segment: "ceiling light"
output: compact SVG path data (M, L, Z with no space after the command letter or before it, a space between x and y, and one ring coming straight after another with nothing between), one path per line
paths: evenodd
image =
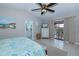
M46 10L44 9L42 9L42 12L46 12Z

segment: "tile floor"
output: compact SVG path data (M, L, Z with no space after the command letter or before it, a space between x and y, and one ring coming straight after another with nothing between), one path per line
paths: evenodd
M64 50L68 52L68 56L79 56L79 46L77 45L66 43L64 41L55 39L41 39L41 41L50 43L51 45L60 49Z
M60 40L55 39L53 40L49 40L50 43L54 46L60 49L62 49L66 51L67 51L69 56L79 56L79 46L77 45L72 44L68 43L65 42Z

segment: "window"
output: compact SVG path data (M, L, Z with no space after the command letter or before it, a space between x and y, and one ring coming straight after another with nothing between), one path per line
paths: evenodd
M64 24L56 24L57 27L63 28L64 26Z

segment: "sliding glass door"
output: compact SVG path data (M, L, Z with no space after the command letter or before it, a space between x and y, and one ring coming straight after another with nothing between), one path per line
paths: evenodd
M56 35L55 33L55 38L58 39L63 40L64 38L64 23L58 22L53 25L55 25Z

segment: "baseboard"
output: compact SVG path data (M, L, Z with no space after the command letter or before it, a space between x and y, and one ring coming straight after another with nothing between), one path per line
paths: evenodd
M51 39L48 37L43 37L40 39Z
M72 44L79 45L79 43L77 42L75 42ZM66 43L70 43L71 42L65 41Z

